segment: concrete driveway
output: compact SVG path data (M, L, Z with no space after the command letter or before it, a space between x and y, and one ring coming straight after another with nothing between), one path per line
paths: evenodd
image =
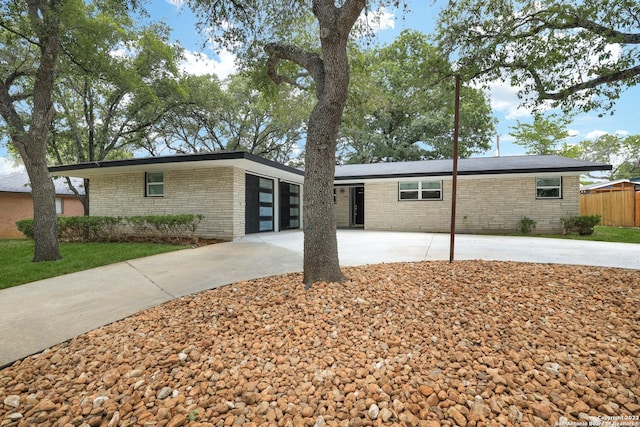
M178 297L240 281L302 270L303 233L298 231L249 235L238 241L185 250L138 259L36 282L0 291L0 367L99 327ZM604 266L640 269L640 245L519 237L456 235L455 260L476 259ZM379 232L359 230L338 230L340 264L348 266L406 261L449 260L449 234Z

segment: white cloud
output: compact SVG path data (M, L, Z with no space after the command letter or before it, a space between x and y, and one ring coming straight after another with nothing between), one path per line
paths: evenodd
M185 2L185 0L166 0L167 2L168 3L178 8L182 7Z
M524 117L528 117L532 115L532 109L521 105L522 100L518 98L519 87L511 86L508 82L498 80L489 84L489 96L492 109L503 113L508 120L513 120Z
M368 27L370 31L376 32L388 29L392 29L395 28L395 15L387 10L384 6L379 9L374 11L366 11L361 14L358 20L358 24Z
M601 136L610 133L602 130L593 130L585 135L585 139L596 139Z
M226 79L228 76L237 72L236 59L234 55L227 50L223 50L218 54L219 60L214 59L201 52L195 52L186 50L183 52L184 58L179 67L183 72L194 75L216 74L221 81Z
M26 171L23 165L16 165L15 161L12 160L6 157L0 157L0 175L6 175L16 173L21 173Z
M628 131L624 130L616 130L615 133L616 135L624 137L629 135L630 133Z

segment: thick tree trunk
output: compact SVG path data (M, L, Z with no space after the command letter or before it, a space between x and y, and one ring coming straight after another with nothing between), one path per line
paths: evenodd
M340 270L338 252L333 197L336 158L335 154L339 128L347 98L349 83L349 66L347 54L347 40L352 25L359 13L359 4L353 7L350 13L356 18L340 19L340 12L333 8L333 1L317 6L315 11L320 23L323 71L320 81L316 78L319 99L309 119L305 157L304 215L304 274L303 281L308 289L312 283L321 281L341 283L346 279ZM326 19L332 15L334 19Z
M46 161L46 157L40 156L42 158L33 159L37 156L29 156L29 162L25 161L25 166L31 182L34 211L34 236L35 248L33 262L48 261L53 261L61 258L58 245L58 235L57 218L55 202L55 188L52 180L48 172Z
M335 155L337 130L341 116L341 109L333 103L321 100L314 109L309 120L307 141L305 153L305 178L303 208L304 238L304 274L303 281L308 289L311 284L319 281L334 282L343 282L344 278L339 265L333 197L333 185L335 173ZM338 125L334 124L337 117Z

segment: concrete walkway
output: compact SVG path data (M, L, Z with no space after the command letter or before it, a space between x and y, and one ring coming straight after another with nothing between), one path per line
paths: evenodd
M237 241L147 257L40 281L0 291L0 367L91 330L131 315L142 310L185 295L241 281L302 270L303 234L299 231L250 235ZM640 269L640 245L519 237L457 235L455 243L455 260L477 259L605 266ZM348 266L406 261L449 260L449 234L377 232L358 230L339 230L338 237L341 265Z

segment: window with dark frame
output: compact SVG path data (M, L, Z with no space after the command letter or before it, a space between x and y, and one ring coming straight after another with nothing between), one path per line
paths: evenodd
M145 175L145 197L162 197L164 194L164 181L163 172L146 172Z
M542 178L538 177L536 180L536 199L562 199L562 177L546 177Z
M398 193L398 199L401 201L416 200L442 200L442 181L432 181L429 180L425 181L415 181L399 182Z

